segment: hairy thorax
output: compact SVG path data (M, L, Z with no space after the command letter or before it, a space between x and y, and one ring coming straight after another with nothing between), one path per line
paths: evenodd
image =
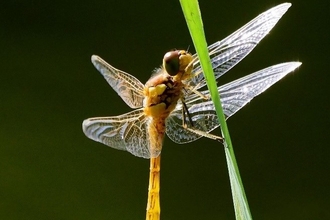
M153 119L157 119L164 120L174 109L181 95L181 90L183 86L182 82L174 79L175 78L171 76L162 68L157 74L150 79L148 81L145 85L144 92L145 98L143 103L144 109L145 114L153 118Z

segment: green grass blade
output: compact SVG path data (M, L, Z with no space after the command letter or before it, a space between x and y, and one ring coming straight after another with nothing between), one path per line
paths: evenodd
M221 129L222 135L226 141L224 142L225 148L225 152L228 168L233 200L235 212L236 219L244 220L248 219L252 219L247 200L244 190L243 185L241 180L232 145L229 133L223 112L219 94L217 88L217 86L212 67L210 58L208 52L203 26L201 15L199 7L197 0L180 0L180 2L189 30L205 76L208 88L210 92L217 114Z

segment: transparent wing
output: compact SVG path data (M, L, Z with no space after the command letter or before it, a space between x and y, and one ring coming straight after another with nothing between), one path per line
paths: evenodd
M182 122L182 110L176 110L171 113L171 114L166 120L166 133L169 138L173 141L180 144L188 143L196 140L202 137L201 135L191 132L184 128L183 129ZM198 130L203 131L209 132L218 127L219 125L215 112L209 113L202 112L203 115L195 114L194 115L190 114L192 120L194 124L194 128ZM187 119L185 120L189 122L189 118L185 118Z
M109 84L125 102L129 107L134 108L138 108L142 107L143 103L143 91L144 85L137 79L133 76L127 73L117 69L110 65L105 61L99 57L94 54L91 59L92 62L96 68L104 77Z
M104 117L92 118L84 120L82 125L85 135L89 138L93 140L104 144L116 149L128 151L129 152L136 156L146 158L150 158L148 135L146 130L147 128L148 119L144 115L143 109L138 109L123 115L111 117Z
M208 47L209 53L214 71L215 77L217 79L224 74L239 62L252 51L252 50L269 32L276 24L288 9L292 5L289 3L284 3L272 8L265 12L261 14L239 29L224 39L213 44ZM197 54L193 55L195 61L194 66L193 74L197 75L185 84L195 87L194 86L198 89L206 85L206 83L199 60Z
M233 115L255 97L263 92L286 75L301 65L301 62L289 62L272 66L256 72L224 85L217 88L220 94L223 109L226 119ZM212 101L206 101L194 93L186 99L186 103L191 118L196 128L206 132L210 132L219 126L219 125L214 106ZM166 124L167 128L166 133L175 143L185 143L193 141L201 137L201 136L188 131L182 127L182 106L180 103L169 117ZM205 95L209 95L209 90L200 92ZM185 120L190 121L187 117Z

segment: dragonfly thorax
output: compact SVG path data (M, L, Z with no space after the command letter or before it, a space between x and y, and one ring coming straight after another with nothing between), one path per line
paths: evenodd
M164 120L174 109L178 101L181 96L181 90L183 86L182 81L175 81L172 76L169 75L164 69L160 69L159 72L150 79L148 81L145 85L144 92L145 97L143 103L144 110L145 114L154 118L154 119L158 118Z

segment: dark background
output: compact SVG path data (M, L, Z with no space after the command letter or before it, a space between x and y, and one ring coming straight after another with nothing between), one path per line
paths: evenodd
M164 53L173 48L194 48L178 1L99 1L18 1L2 1L0 8L0 165L0 219L144 219L147 196L149 161L135 157L126 152L118 151L92 141L85 137L81 128L82 121L88 117L118 115L130 110L93 67L90 61L91 54L97 54L116 67L134 75L143 82L147 81L153 69L161 64ZM287 61L302 61L302 66L245 107L228 121L230 132L252 214L255 219L330 219L329 166L329 82L329 1L296 1L274 29L245 60L223 77L219 83L224 83L274 64ZM224 153L221 145L205 138L187 145L176 145L166 137L162 155L161 190L162 219L235 219ZM264 11L283 1L210 1L202 0L200 4L208 43L212 43L225 37Z

